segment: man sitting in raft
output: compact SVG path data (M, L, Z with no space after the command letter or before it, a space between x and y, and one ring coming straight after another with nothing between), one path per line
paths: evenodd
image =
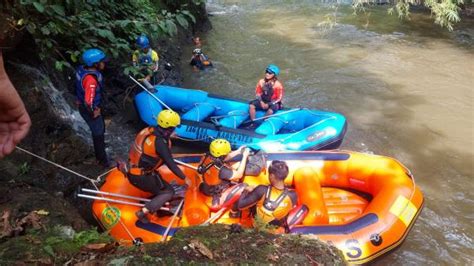
M209 149L209 153L202 160L198 168L198 173L202 175L203 182L199 185L200 192L207 196L217 199L221 196L222 192L231 187L233 182L239 182L244 175L245 169L250 151L249 149L243 146L236 150L231 152L231 146L228 140L222 139L216 139L211 142ZM232 158L240 154L242 154L242 158L237 169L232 168L228 163ZM236 206L234 206L231 211L230 215L236 217L240 214Z
M142 223L149 223L147 216L148 213L153 213L159 210L164 204L172 199L175 193L172 187L155 170L164 164L177 176L181 179L185 180L187 185L191 182L184 174L174 161L171 152L171 144L170 137L174 130L180 123L180 118L178 114L171 110L162 110L157 117L157 127L148 127L142 130L137 136L130 150L129 157L130 168L123 165L119 165L119 169L126 174L130 183L141 190L152 193L153 197L142 209L136 212L136 215Z
M287 227L286 222L286 217L297 204L297 195L295 191L285 187L284 181L287 176L289 171L286 163L282 161L274 160L268 168L270 185L260 185L258 186L250 192L244 192L241 196L238 202L238 209L244 209L256 206L256 214L255 216L272 225Z
M148 37L145 35L140 35L136 40L136 44L139 49L134 51L132 58L133 66L137 67L141 75L139 78L145 80L154 84L156 83L155 77L157 72L159 68L159 56L157 52L150 48L150 43Z
M209 59L202 51L202 44L199 37L192 38L195 45L195 48L192 53L192 57L190 63L191 67L192 66L195 71L202 70L207 66L212 66L212 64Z
M254 121L256 114L256 110L261 110L266 111L266 115L270 115L274 113L278 110L282 108L282 101L284 90L282 83L276 79L280 72L279 67L273 64L267 66L265 71L265 75L264 79L259 80L256 86L256 99L250 102L249 111L250 119Z

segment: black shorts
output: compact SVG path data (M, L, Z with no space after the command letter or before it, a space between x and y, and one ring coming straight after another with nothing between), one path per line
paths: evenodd
M262 108L260 101L261 100L256 99L252 101L248 104L254 105L256 108L256 110L264 111L268 111L266 110L271 109L273 112L274 113L279 110L281 109L281 103L277 103L275 104L269 103L269 108L266 109Z

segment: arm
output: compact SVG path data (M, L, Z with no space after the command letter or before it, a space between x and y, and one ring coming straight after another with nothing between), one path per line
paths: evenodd
M237 170L232 170L232 175L230 178L231 181L238 181L243 177L245 170L250 150L246 148L245 149L243 153L242 159L239 166Z
M138 56L137 51L134 51L132 55L132 62L133 66L138 66Z
M268 186L260 185L257 187L252 191L248 193L244 192L244 193L240 198L238 202L238 208L240 209L244 209L252 206L256 204L262 197L266 192Z
M0 50L0 159L13 151L15 147L27 134L31 125L31 121L23 103L13 85L10 81L4 68L2 52Z
M93 75L88 75L82 80L82 85L85 90L84 100L90 111L92 112L95 110L96 106L94 106L94 99L96 95L96 91L98 84L97 80L96 79Z
M276 81L274 85L274 99L273 97L272 102L273 104L281 102L283 97L284 91L283 86L280 81Z
M261 84L260 80L259 80L256 86L256 98L260 100L261 100L262 90Z
M173 173L181 179L185 181L186 177L180 168L178 167L173 158L170 150L165 140L161 138L157 137L156 141L155 142L155 149L158 155L162 158L164 162Z
M153 64L152 69L154 72L158 71L159 65L159 56L157 52L153 50L152 53L152 58Z

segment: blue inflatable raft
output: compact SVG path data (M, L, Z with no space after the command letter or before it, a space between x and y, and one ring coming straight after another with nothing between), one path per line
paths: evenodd
M231 142L233 149L243 145L269 152L288 150L309 150L334 149L339 147L342 142L346 129L346 118L341 114L303 108L282 109L265 119L261 119L265 113L261 111L257 111L257 119L260 124L249 128L248 102L241 100L218 96L204 91L157 85L153 96L144 90L135 96L135 103L141 119L148 125L156 125L156 115L165 108L155 97L159 99L172 109L180 114L182 122L175 132L178 139L197 141L208 143L217 138L224 138Z

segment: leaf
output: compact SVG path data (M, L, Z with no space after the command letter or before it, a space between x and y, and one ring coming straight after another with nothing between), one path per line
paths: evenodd
M183 28L187 28L189 26L188 22L182 14L178 14L177 13L176 18L178 22Z
M175 23L171 20L167 19L169 20L166 20L166 27L168 31L171 35L173 35L177 34L177 27Z
M181 11L181 13L185 15L186 15L191 19L193 23L196 23L196 19L195 19L194 15L192 15L189 11L185 10Z
M50 33L50 29L49 31L48 27L41 27L41 32L45 35L49 35Z
M63 70L63 63L61 61L57 61L56 60L55 65L56 70L61 71Z
M49 245L44 246L43 248L47 254L53 257L55 257L55 254L53 248Z
M59 5L51 5L51 7L58 15L65 16L65 11L63 6Z
M193 239L192 241L191 239L189 246L194 249L201 253L203 255L212 260L213 258L213 254L209 248L207 247L201 242L199 240Z
M43 13L45 9L43 5L44 4L42 4L38 2L33 2L34 7L35 7L38 12Z

